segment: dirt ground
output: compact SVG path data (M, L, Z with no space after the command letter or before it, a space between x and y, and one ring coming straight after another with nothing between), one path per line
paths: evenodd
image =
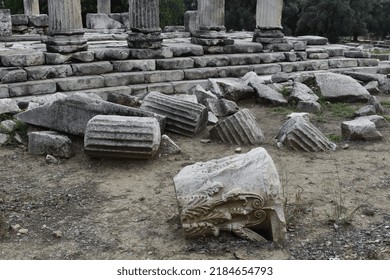
M377 142L337 142L338 147L335 152L309 153L278 149L273 141L289 109L264 107L249 100L238 105L242 108L249 108L255 115L267 139L263 147L269 152L278 168L286 204L286 215L288 226L288 239L283 245L270 242L258 244L241 239L227 232L218 237L210 237L193 240L185 240L180 225L173 183L173 178L184 166L200 161L205 161L235 154L236 147L213 142L204 144L199 141L209 136L206 130L194 139L167 133L182 149L182 154L161 157L147 161L124 161L88 158L83 152L81 139L73 138L76 155L57 164L47 164L44 157L29 155L24 147L0 147L0 259L390 259L390 128L382 130L384 140ZM346 118L339 117L329 111L320 116L313 115L310 120L326 135L340 135L340 125ZM29 232L19 235L9 227L18 224ZM390 96L381 96L380 100L390 102ZM242 147L243 154L255 147ZM390 115L390 106L386 106L386 115ZM340 148L346 144L350 145L348 149Z

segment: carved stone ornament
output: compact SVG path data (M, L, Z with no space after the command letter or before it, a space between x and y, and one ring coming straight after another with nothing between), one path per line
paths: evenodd
M206 162L200 162L186 167L175 176L174 181L183 231L186 238L191 238L205 236L218 236L221 231L230 231L242 238L254 241L261 241L268 239L278 242L286 239L286 231L283 204L280 195L280 183L278 174L271 158L264 148L256 148L246 154L227 157Z

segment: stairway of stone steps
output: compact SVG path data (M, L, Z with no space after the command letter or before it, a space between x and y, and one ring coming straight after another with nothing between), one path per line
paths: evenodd
M0 71L0 98L16 98L45 95L60 92L66 93L81 91L101 94L112 92L140 96L152 91L157 91L167 94L175 94L188 93L191 88L199 84L206 87L208 78L236 78L244 76L248 72L253 71L267 80L272 75L280 72L291 73L310 71L362 71L386 74L390 73L390 64L376 59L364 58L346 58L339 55L342 50L339 46L327 46L329 59L307 59L307 52L275 52L267 53L262 51L258 44L245 41L238 41L235 45L228 48L215 48L212 54L205 54L201 46L190 44L181 41L165 43L164 57L147 59L128 59L134 56L129 49L124 46L125 42L121 41L97 41L92 42L88 51L72 56L53 54L44 52L44 45L36 42L32 44L30 48L22 48L1 52L0 57L1 62Z

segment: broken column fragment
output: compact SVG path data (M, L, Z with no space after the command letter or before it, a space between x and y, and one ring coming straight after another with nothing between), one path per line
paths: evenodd
M280 129L278 134L276 138L278 142L286 146L295 150L301 150L309 152L316 152L336 149L336 145L329 140L312 124L306 119L305 114L293 114L283 125Z
M342 135L343 139L350 140L361 140L370 141L381 140L383 136L377 129L375 123L369 119L361 117L351 121L346 121L341 124Z
M17 114L16 118L27 123L73 134L83 136L88 122L92 118L97 115L117 115L128 116L151 117L157 118L160 123L161 129L163 132L165 125L165 117L160 115L138 109L120 105L101 100L90 98L83 95L76 94L68 97L62 98L51 103Z
M278 243L286 238L286 229L279 177L272 159L264 148L256 148L245 154L227 157L206 162L200 162L186 167L180 171L178 175L174 177L174 182L181 221L185 237L190 238L213 235L218 236L221 231L230 231L243 238L255 241L262 241L266 238Z
M54 131L41 131L37 132L33 132L29 133L28 138L29 136L28 145L28 153L36 155L45 155L49 154L53 156L59 157L68 158L72 156L74 152L73 153L72 143L69 137L60 134Z
M158 151L161 139L161 133L159 124L156 118L142 117L131 117L107 115L99 115L92 118L87 125L84 140L84 146L86 154L92 157L115 158L144 159L152 158Z
M222 121L213 127L210 131L211 137L217 140L234 145L247 145L251 144L254 145L263 143L265 139L262 131L260 127L257 123L255 118L252 114L248 109L243 109L231 116Z
M193 136L205 128L207 124L208 117L207 108L203 105L174 98L158 92L150 92L144 99L140 108L143 110L166 116L166 129L170 131L189 136Z

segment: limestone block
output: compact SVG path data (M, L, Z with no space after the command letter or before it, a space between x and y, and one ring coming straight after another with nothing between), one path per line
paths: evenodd
M129 49L129 58L132 59L155 59L172 58L174 55L170 49L171 48L166 47L162 47L158 49Z
M168 136L164 134L164 135L161 136L161 141L160 146L159 153L163 155L180 154L181 152L181 148Z
M53 78L65 78L73 75L73 71L71 66L66 64L67 65L58 65L40 66L36 66L26 67L24 68L27 73L29 81L30 80L43 80Z
M0 134L0 146L2 146L6 144L9 140L10 138L9 134L1 133Z
M126 48L107 48L99 49L101 48L97 49L94 49L95 56L96 60L123 60L128 59L130 54L130 50Z
M326 51L329 55L329 57L340 57L344 56L344 51L345 53L346 49L345 47L328 47L327 46Z
M305 52L295 52L295 53L297 56L297 60L302 61L306 61L307 59L307 53Z
M161 139L161 133L159 123L155 118L141 117L102 115L97 115L88 122L85 133L84 144L86 154L92 157L126 158L131 159L149 159L157 154Z
M298 36L297 39L298 40L307 42L307 45L327 45L328 43L328 39L324 37L316 36L306 35L308 36Z
M76 94L56 100L54 102L17 114L16 118L27 123L52 129L75 135L83 136L85 132L86 127L89 120L98 115L117 115L126 116L149 117L157 118L160 124L161 131L163 131L165 127L165 117L153 113L138 109L120 105L101 100L88 97L85 95Z
M376 95L380 93L379 87L379 83L377 81L373 81L368 83L364 86L370 94L375 95Z
M229 56L230 65L241 65L256 64L260 64L261 62L261 57L256 54L233 54Z
M297 111L299 112L316 113L320 112L321 110L321 106L318 102L314 101L299 101L297 105Z
M11 15L11 19L12 23L13 26L22 25L28 25L29 21L29 19L27 15L25 14L13 14L15 15Z
M366 89L355 80L348 76L338 74L330 73L316 73L315 78L318 86L321 92L323 97L327 100L334 101L344 101L348 102L365 101L369 99L370 95Z
M97 75L112 72L113 70L113 66L110 62L106 61L102 61L104 62L81 63L77 64L71 64L74 75Z
M7 84L8 83L22 82L27 81L27 75L26 71L22 69L9 68L1 69L0 67L0 77L1 83Z
M195 89L194 90L194 95L196 96L198 103L205 105L206 105L206 100L209 99L218 99L216 95L215 95L210 91L206 91L201 85L197 85Z
M12 26L12 32L17 34L18 33L24 33L28 32L28 28L29 30L28 26L24 25L19 25L17 26Z
M282 70L282 66L278 64L262 64L260 65L253 65L253 71L258 75L270 75L281 72ZM285 72L284 69L283 71Z
M181 70L172 70L170 71L161 71L145 72L145 81L148 83L169 82L172 81L179 81L184 79L184 72Z
M310 101L308 102L318 101L319 98L309 87L302 83L296 82L294 82L293 88L291 92L289 97L289 101L294 101L298 103L300 101Z
M254 116L252 114L248 109L243 109L231 116L220 122L211 129L210 132L211 137L217 140L222 142L227 143L234 145L257 145L262 144L265 140L264 135Z
M342 134L343 138L347 140L362 140L369 141L380 140L382 139L382 135L377 129L374 122L370 121L369 119L363 118L358 118L351 121L347 121L343 122L341 126Z
M0 9L0 37L12 36L12 26L11 11L8 9Z
M274 83L282 83L287 82L290 78L288 74L283 72L278 72L280 73L275 73L275 74L271 76L271 81Z
M286 229L279 177L275 165L266 150L262 148L256 148L245 154L227 157L206 162L201 162L185 167L174 178L174 182L180 217L185 237L189 238L213 235L218 236L221 231L230 231L242 238L254 241L263 241L265 236L276 242L280 242L286 239Z
M376 108L372 105L368 105L361 107L361 108L354 112L354 117L359 117L363 116L376 115L377 113Z
M41 65L45 64L45 57L43 53L34 51L33 52L25 53L12 53L2 54L1 57L1 62L3 66L10 67L21 67L32 66Z
M172 44L166 43L168 44L165 44L170 50L173 54L174 57L178 57L195 56L203 56L204 54L203 46L186 43L178 43Z
M0 98L8 98L9 96L9 90L8 85L4 85L0 84Z
M344 56L348 58L370 58L370 53L365 51L359 50L352 50L350 51L346 51L344 52Z
M29 139L28 144L28 153L36 155L45 155L49 154L56 157L60 157L67 158L71 157L74 153L71 140L66 136L53 131L40 131L38 132L32 132L28 134Z
M128 73L112 73L100 75L104 78L105 84L105 86L109 87L124 86L124 85L137 84L144 83L145 81L145 75L141 72L132 72Z
M297 61L298 57L297 56L294 52L288 52L284 53L287 62L293 62Z
M167 130L188 136L193 136L204 129L206 127L208 115L207 112L207 108L203 105L176 99L177 98L172 97L156 92L150 92L144 99L141 105L141 109L165 116L167 117L166 128Z
M90 51L81 51L76 53L68 54L52 53L46 52L44 53L46 61L46 64L50 65L54 65L63 64L69 62L91 62L95 60L94 52Z
M231 66L229 67L228 68L228 76L231 77L241 77L245 75L246 73L254 71L252 66ZM221 72L220 75L221 77Z
M220 89L221 89L222 95L225 99L231 100L236 102L245 99L250 98L254 96L254 91L252 87L237 81L228 80L220 79L222 80L217 80L217 83Z
M298 115L293 115L282 125L276 138L279 143L290 148L298 151L315 152L325 151L330 150L335 150L337 145L330 141L312 124L303 116L300 114L296 114Z
M208 84L208 80L202 79L204 80L200 80L190 81L192 80L184 81L179 81L173 82L171 83L173 86L175 94L176 93L187 93L193 90L197 85L201 85L203 88L207 88Z
M0 122L0 132L8 133L9 132L13 131L17 125L13 120L9 119L7 120L3 120L5 121Z
M294 51L298 52L305 51L306 51L306 47L307 45L306 41L297 41L299 42L295 42L293 43Z
M358 64L357 60L353 59L331 59L328 61L330 69L339 68L348 68L357 67L358 65Z
M175 93L173 85L170 83L155 83L151 84L148 84L147 87L147 92L151 92L156 91L161 93L168 94L170 95Z
M7 98L3 98L1 99L0 100L0 115L5 114L15 114L20 112L21 111L17 104L17 103L15 100Z
M195 32L197 30L198 26L198 12L196 11L186 11L184 15L184 22L185 32L190 32L191 34Z
M263 54L258 54L261 60L261 63L270 63L281 62L285 61L286 57L285 57L284 53L261 53Z
M197 68L195 69L185 69L184 72L186 81L187 80L196 80L212 78L217 78L220 76L219 72L217 68Z
M71 77L58 79L54 79L57 85L58 89L58 91L76 91L80 90L96 88L100 88L105 86L105 81L103 77L101 76L83 76L81 77Z
M29 24L35 27L48 27L49 25L49 19L48 15L44 14L40 14L42 15L29 15Z
M347 75L355 79L363 82L366 83L373 81L375 81L379 82L380 76L374 74L359 72L347 71L342 73L345 75Z
M42 81L30 81L26 82L9 84L9 93L10 97L27 96L32 95L36 95L51 94L56 92L57 90L56 83L52 80L46 80Z
M194 60L190 58L173 58L171 59L157 59L156 61L156 65L157 69L162 70L172 70L183 69L194 68Z
M370 105L374 106L375 109L377 113L382 114L386 111L385 110L384 108L378 99L374 96L370 96L367 104Z
M364 116L356 118L356 120L362 119L366 119L374 123L377 129L386 128L388 128L390 125L388 121L382 116L376 115L372 115L368 116Z
M195 67L215 67L228 66L230 62L230 59L226 56L222 56L218 55L214 56L205 55L207 56L193 57L192 57L194 64Z
M208 109L217 117L223 117L232 115L238 112L239 110L238 106L235 102L228 100L224 99L220 99L210 98L211 99L206 99L205 104Z
M120 61L113 61L111 62L115 71L121 72L140 71L152 71L156 70L156 61L154 60L124 60Z
M377 59L357 59L358 63L358 66L361 67L368 67L375 66L375 67L379 65L379 60ZM390 60L389 58L388 60Z
M96 14L88 13L86 16L86 25L88 29L124 29L124 25L117 21L111 18L106 14Z
M310 53L308 56L309 59L327 59L329 58L329 54L327 53Z

